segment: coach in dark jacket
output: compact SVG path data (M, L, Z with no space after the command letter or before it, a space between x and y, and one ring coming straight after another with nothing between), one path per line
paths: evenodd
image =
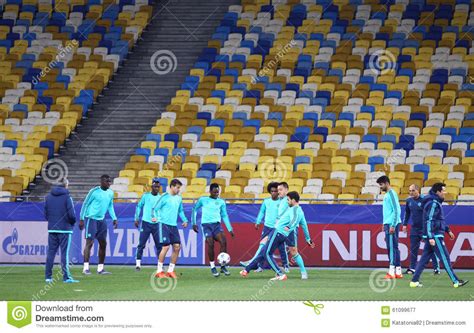
M423 236L425 243L422 255L415 270L410 287L421 287L422 285L419 280L425 266L433 255L433 252L443 263L444 267L448 274L455 288L461 287L469 282L458 278L452 267L450 259L450 255L446 247L444 240L445 232L452 239L456 238L445 221L442 204L445 198L446 193L446 184L442 183L435 183L432 187L428 195L422 199L424 225L423 232Z
M68 184L67 180L63 180L60 184L53 186L50 193L46 196L45 203L45 217L48 222L48 249L45 273L45 278L47 283L53 283L52 274L54 260L59 248L61 249L61 264L63 275L63 282L68 283L80 282L73 279L70 273L69 266L69 253L73 229L76 219L73 202L68 190Z

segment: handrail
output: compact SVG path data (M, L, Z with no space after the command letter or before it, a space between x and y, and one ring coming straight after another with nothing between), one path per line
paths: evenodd
M300 201L307 202L332 202L332 204L336 204L340 203L344 204L348 202L366 202L367 204L377 202L383 201L383 199L360 199L356 198L352 199L340 199L336 198L332 199L319 199L315 198L313 199L301 198ZM0 196L0 200L3 199L13 199L17 202L40 202L45 200L45 196L36 196L23 195L19 196ZM261 198L230 198L232 199L225 198L224 200L227 202L242 201L247 201L254 204L258 201L265 200ZM115 198L116 201L121 202L125 202L129 201L131 203L135 202L139 200L139 198L126 197L124 198ZM471 202L474 206L474 199L464 199L460 200L456 199L457 200L446 200L443 202L450 203ZM193 198L183 197L183 200L192 200L193 203L199 199L197 198ZM83 198L72 197L75 202L82 202ZM407 199L400 199L399 202L406 202Z

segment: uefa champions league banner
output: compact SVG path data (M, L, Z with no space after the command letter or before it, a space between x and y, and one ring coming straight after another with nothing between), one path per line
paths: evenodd
M311 235L316 244L316 249L310 249L305 243L301 231L298 240L299 250L308 266L365 267L385 267L388 260L382 225L382 207L378 205L302 205L308 222ZM0 203L0 263L43 263L46 257L47 245L47 224L43 218L43 203ZM455 240L444 239L450 252L450 258L455 268L473 268L474 244L474 206L444 206L445 215L448 223L456 236ZM139 237L139 231L134 225L135 204L123 203L114 205L119 221L118 229L113 229L110 218L106 218L109 228L106 264L135 264L135 251ZM232 259L232 264L251 258L258 246L262 225L258 231L253 226L261 205L253 204L226 205L236 235L233 240L226 231L228 239L228 250ZM179 228L182 245L179 264L188 265L201 265L207 263L207 258L202 233L196 234L189 225L187 229ZM83 233L75 226L70 254L72 263L82 263L82 253L85 241ZM156 264L156 251L151 237L142 257L143 264ZM400 232L400 242L401 260L405 267L408 263L409 235ZM190 221L192 205L184 204L185 213ZM91 262L97 263L97 246L94 246ZM76 203L76 211L78 217L81 205Z

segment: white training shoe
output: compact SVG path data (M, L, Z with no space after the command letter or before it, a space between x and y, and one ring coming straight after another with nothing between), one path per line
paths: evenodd
M282 281L287 280L287 275L285 274L281 275L278 275L271 279L269 280L274 281Z
M308 274L309 273L305 272L301 274L301 279L303 280L307 280L308 278Z

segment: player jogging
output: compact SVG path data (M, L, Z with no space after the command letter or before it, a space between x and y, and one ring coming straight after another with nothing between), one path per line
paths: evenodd
M412 224L410 230L410 265L405 274L414 274L417 263L420 244L423 234L423 208L422 204L423 196L420 195L418 185L412 184L409 188L410 197L406 200L405 213L402 231L406 233L409 220L412 219ZM440 274L439 265L435 254L433 253L431 260L433 264L434 274Z
M220 245L220 252L224 252L227 253L227 243L225 235L221 225L222 220L232 237L234 237L233 230L227 213L225 201L219 198L219 193L220 189L218 183L212 183L210 186L210 196L206 197L201 197L193 207L192 220L193 229L197 234L199 230L196 221L197 211L202 207L201 225L206 242L208 246L208 257L210 262L211 272L214 277L218 277L220 274L215 266L215 257L214 244L216 240ZM225 265L221 265L221 272L227 276L231 274Z
M270 182L267 187L267 191L272 197L264 199L255 223L255 229L258 230L263 219L265 220L264 226L261 235L259 246L254 257L246 262L242 261L240 265L246 266L254 259L265 245L268 236L272 230L274 230L278 215L279 207L283 199L287 202L287 198L282 199L279 197L278 188L279 183L275 182ZM285 244L282 244L278 249L286 272L288 272L288 259ZM256 271L258 272L263 271L261 264Z
M464 281L457 277L452 268L450 260L450 255L445 245L444 238L444 234L448 233L451 239L456 238L445 221L442 205L446 194L446 185L443 183L435 183L432 187L428 195L423 199L423 217L424 223L423 236L425 243L423 253L417 265L411 282L410 287L414 288L423 286L419 281L421 275L425 266L432 257L434 252L443 263L444 267L448 274L455 288L461 287L468 283L468 280Z
M178 214L183 222L182 225L185 229L189 223L184 213L182 198L179 194L182 184L178 179L173 179L170 183L170 190L161 196L153 208L152 215L152 222L158 222L158 229L159 241L162 246L162 249L159 255L158 262L157 272L155 276L158 278L163 278L168 277L173 278L177 278L174 270L179 254L181 247L181 241L177 226ZM168 270L166 274L163 271L163 266L166 255L169 249L170 245L172 245L172 253Z
M155 177L152 181L151 192L144 193L136 208L135 215L135 227L140 228L139 241L136 252L136 271L140 271L141 267L141 261L144 249L151 234L154 241L158 257L162 247L159 241L158 228L158 222L152 222L152 210L161 196L159 193L160 187L159 179ZM143 210L141 225L140 227L140 215Z
M383 202L383 227L385 234L385 239L389 255L389 272L385 275L385 279L401 278L403 277L400 264L400 253L398 245L399 234L399 230L401 222L401 210L397 193L391 188L389 178L386 176L381 176L376 181L382 191L386 193Z
M114 192L110 190L111 180L108 175L102 175L100 179L100 185L90 190L83 203L80 213L80 221L79 226L80 230L85 229L86 244L84 250L84 261L83 274L90 275L89 264L91 249L96 238L99 244L99 252L98 250L99 263L97 269L97 274L112 274L104 270L104 266L107 242L107 224L105 220L105 214L108 212L113 221L114 228L117 228L118 223L113 204Z
M297 242L298 236L298 228L295 228L288 236L285 243L291 256L293 261L297 264L300 270L302 280L308 278L306 269L303 260L301 256L298 252ZM279 225L279 220L285 213L289 208L289 201L285 199L288 192L288 185L285 181L278 184L278 190L281 201L279 208L277 220L276 224ZM301 225L304 231L307 231L306 221L307 220L303 219L304 225ZM285 273L289 272L289 265L284 266ZM285 250L285 257L287 258L287 253ZM288 262L288 259L285 260Z
M288 208L281 218L275 229L271 231L268 237L268 241L259 253L256 258L249 263L240 273L242 277L246 277L251 270L257 269L259 263L266 259L269 262L271 267L276 273L276 277L271 280L286 280L287 278L286 274L280 269L273 258L273 254L278 247L286 242L289 236L298 226L302 226L305 236L306 242L313 248L316 246L310 237L304 213L299 204L299 194L294 191L287 194ZM299 260L303 261L301 255ZM304 279L307 279L307 275Z

